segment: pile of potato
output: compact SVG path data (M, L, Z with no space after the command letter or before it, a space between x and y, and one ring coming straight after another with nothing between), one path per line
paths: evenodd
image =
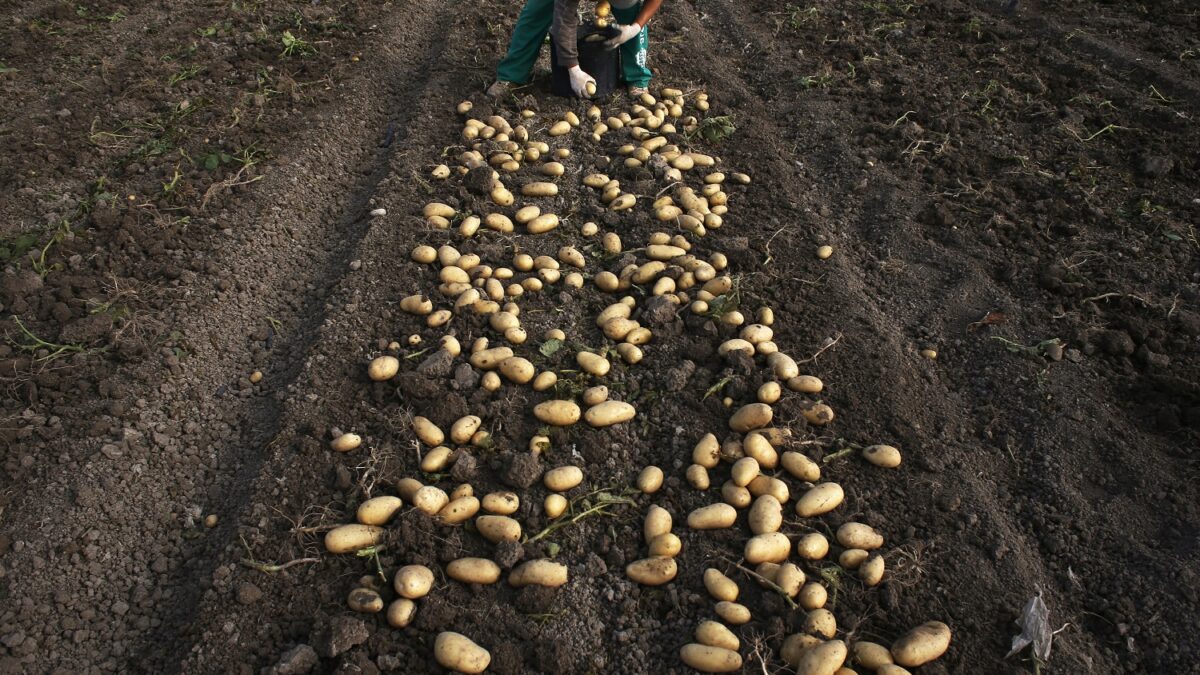
M701 116L709 107L708 95L664 88L657 99L647 94L610 116L593 104L582 119L571 110L550 121L527 109L511 121L498 113L476 120L471 102L459 104L464 147L453 166L439 163L429 176L478 194L471 211L433 200L418 209L427 226L461 239L503 236L513 249L501 260L487 260L450 244L415 247L410 259L429 270L429 289L414 288L398 305L436 333L438 349L480 371L481 388L528 387L541 394L528 412L542 425L565 428L583 421L595 430L632 421L638 413L632 404L612 398L603 381L615 367L633 367L644 359L655 334L638 320L639 298L662 297L678 308L741 329L715 348L720 357L753 359L774 378L760 387L751 403L724 399L731 412L726 428L702 434L683 474L691 488L712 496L712 502L687 514L686 525L692 531L738 528L742 510L747 531L736 567L681 570L676 559L683 546L667 509L651 503L644 518L645 557L626 565L626 577L642 585L659 586L689 572L699 575L713 602L713 619L702 620L679 653L683 664L703 672L732 672L743 668L742 643L732 628L752 621L752 609L739 601L738 572L805 613L802 631L782 640L777 656L800 675L845 675L851 666L894 675L937 658L950 646L950 628L936 621L921 624L888 647L869 642L840 640L837 618L826 606L829 594L819 575L809 578L804 568L832 557L866 587L878 586L886 574L884 535L869 523L845 522L830 542L816 520L842 506L846 496L840 484L823 478L821 465L792 447L791 430L776 423L773 406L785 397L800 396L802 414L809 425L824 426L836 419L833 408L815 398L826 386L775 343L773 309L761 306L749 319L740 310L746 304L725 254L693 252L702 239L731 220L729 185L749 185L748 174L721 172L719 158L697 151L677 130L696 130L699 119L684 114L689 102ZM359 506L354 522L329 530L324 543L330 553L356 553L383 543L390 521L415 510L442 527L465 527L493 544L521 541L524 534L515 516L524 495L506 491L477 496L469 483L444 489L409 477L395 482L394 493L370 497ZM606 342L599 349L573 346L595 342L596 336L550 329L540 341L559 341L590 386L562 397L558 372L540 367L521 317L521 302L559 285L621 296L597 314L594 324ZM562 181L579 181L612 214L648 214L666 230L652 233L642 245L628 250L620 234L587 221L578 227L580 237L596 237L605 255L632 254L636 260L615 271L597 270L581 249L569 244L541 256L525 250L571 219L552 211ZM421 415L411 421L422 473L441 476L452 467L463 447L493 448L494 442L482 417L467 414L445 431ZM619 179L570 166L572 137L613 150L609 166L649 171L664 186L652 199L625 190ZM418 609L416 602L434 590L435 572L422 565L405 565L395 572L385 618L396 629L409 625ZM469 674L485 671L491 655L467 636L445 631L436 637L433 654L441 666ZM573 506L565 494L585 483L581 467L562 464L543 473L543 514L552 521L567 516ZM567 565L548 559L529 560L508 572L507 585L559 587L569 582ZM455 583L498 584L504 571L490 558L464 558L445 565L444 576ZM385 591L368 575L349 593L348 606L363 613L383 612ZM369 380L385 383L400 374L399 342L366 364ZM883 444L863 448L861 458L876 467L897 468L902 460L899 449ZM655 495L666 478L661 468L649 465L635 479L636 490ZM487 329L464 350L454 319L466 316ZM370 439L340 431L330 442L335 452L352 453ZM548 436L536 435L524 451L537 455L551 449ZM410 346L426 340L419 332L409 337Z

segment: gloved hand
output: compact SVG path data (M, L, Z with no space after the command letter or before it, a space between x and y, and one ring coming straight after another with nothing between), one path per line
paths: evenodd
M635 23L625 25L616 25L617 35L604 42L606 49L612 50L638 36L642 30L642 27Z
M578 97L583 98L591 97L587 90L587 84L591 82L594 88L595 82L593 77L581 69L577 64L569 68L569 73L571 88Z

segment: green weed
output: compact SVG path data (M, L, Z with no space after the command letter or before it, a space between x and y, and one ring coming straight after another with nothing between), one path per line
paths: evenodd
M283 47L282 55L286 57L291 57L295 55L306 56L315 53L315 49L311 44L304 40L294 36L290 30L282 33L281 40Z

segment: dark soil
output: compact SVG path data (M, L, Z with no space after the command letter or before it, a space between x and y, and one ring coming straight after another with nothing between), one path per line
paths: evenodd
M713 608L699 578L708 565L735 575L755 619L740 629L747 672L782 672L775 650L804 618L736 570L746 529L696 534L683 525L687 512L719 497L691 489L682 476L697 438L726 430L723 397L746 403L769 374L761 362L726 362L714 350L734 330L691 315L654 312L655 338L638 367L616 365L604 384L640 411L634 422L598 431L581 425L551 433L553 450L535 463L522 456L539 426L529 410L549 395L510 385L484 393L464 360L424 365L442 332L399 310L399 298L436 287L435 271L409 261L414 245L450 243L502 266L519 250L550 255L569 242L586 253L589 273L622 268L630 256L607 257L577 227L591 219L635 248L661 227L644 208L616 218L573 175L603 169L643 196L662 189L649 173L607 165L620 136L595 144L577 132L552 143L573 150L559 196L537 201L568 219L553 234L462 237L428 228L418 214L424 202L469 203L470 191L428 179L429 168L462 152L457 102L472 99L478 119L494 112L483 96L519 8L512 2L380 3L16 3L0 26L0 332L0 461L0 670L7 672L437 672L431 645L440 630L462 631L492 651L492 672L682 672L676 652ZM818 520L788 520L790 535L865 520L887 536L889 576L875 590L842 579L834 606L843 634L888 643L923 620L944 620L956 633L948 654L918 672L1034 673L1026 655L1005 659L1020 608L1040 591L1058 632L1046 673L1192 673L1200 647L1200 455L1200 171L1195 117L1200 106L1200 16L1186 1L1022 3L1009 15L995 2L803 4L700 0L666 3L651 32L657 84L705 90L738 130L707 150L754 183L731 188L727 225L696 242L695 254L727 253L743 311L774 306L776 342L824 380L835 423L807 428L795 393L776 406L776 416L818 461L845 444L893 443L906 455L898 471L875 469L853 454L831 457L822 470L847 489L847 505ZM663 491L523 546L493 547L468 528L448 528L407 509L391 524L378 562L386 573L413 562L439 569L438 584L404 631L346 609L346 598L376 561L323 553L320 533L405 475L485 492L517 486L526 534L545 528L539 470L579 463L586 479L570 496L627 486L648 463L666 471ZM570 348L545 358L537 349L546 328L563 328L574 346L604 343L592 319L611 300L590 286L531 294L519 301L530 342L518 350L541 367L572 368ZM496 441L444 477L421 475L408 418L419 413L444 426L463 414L480 415ZM445 562L464 556L491 557L506 567L549 554L570 566L571 583L559 590L464 586L439 574ZM658 589L633 585L622 568L644 554L640 518L651 503L669 509L684 545L676 581ZM495 113L536 105L544 122L587 107L549 96L544 76ZM389 384L367 381L364 364L398 340L403 373ZM342 456L327 449L335 430L362 433L365 447ZM462 343L493 332L476 316L451 324ZM246 565L312 559L271 575ZM562 395L589 381L563 372Z

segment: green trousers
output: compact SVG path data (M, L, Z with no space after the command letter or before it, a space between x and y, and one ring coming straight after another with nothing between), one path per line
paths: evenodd
M523 84L529 83L541 47L549 32L553 19L554 0L527 0L514 28L507 54L497 67L497 78L501 81ZM622 78L628 86L647 87L653 75L647 66L648 42L648 28L644 27L637 37L620 46L622 65ZM639 3L625 9L612 8L613 16L619 23L626 24L634 21L641 8Z

